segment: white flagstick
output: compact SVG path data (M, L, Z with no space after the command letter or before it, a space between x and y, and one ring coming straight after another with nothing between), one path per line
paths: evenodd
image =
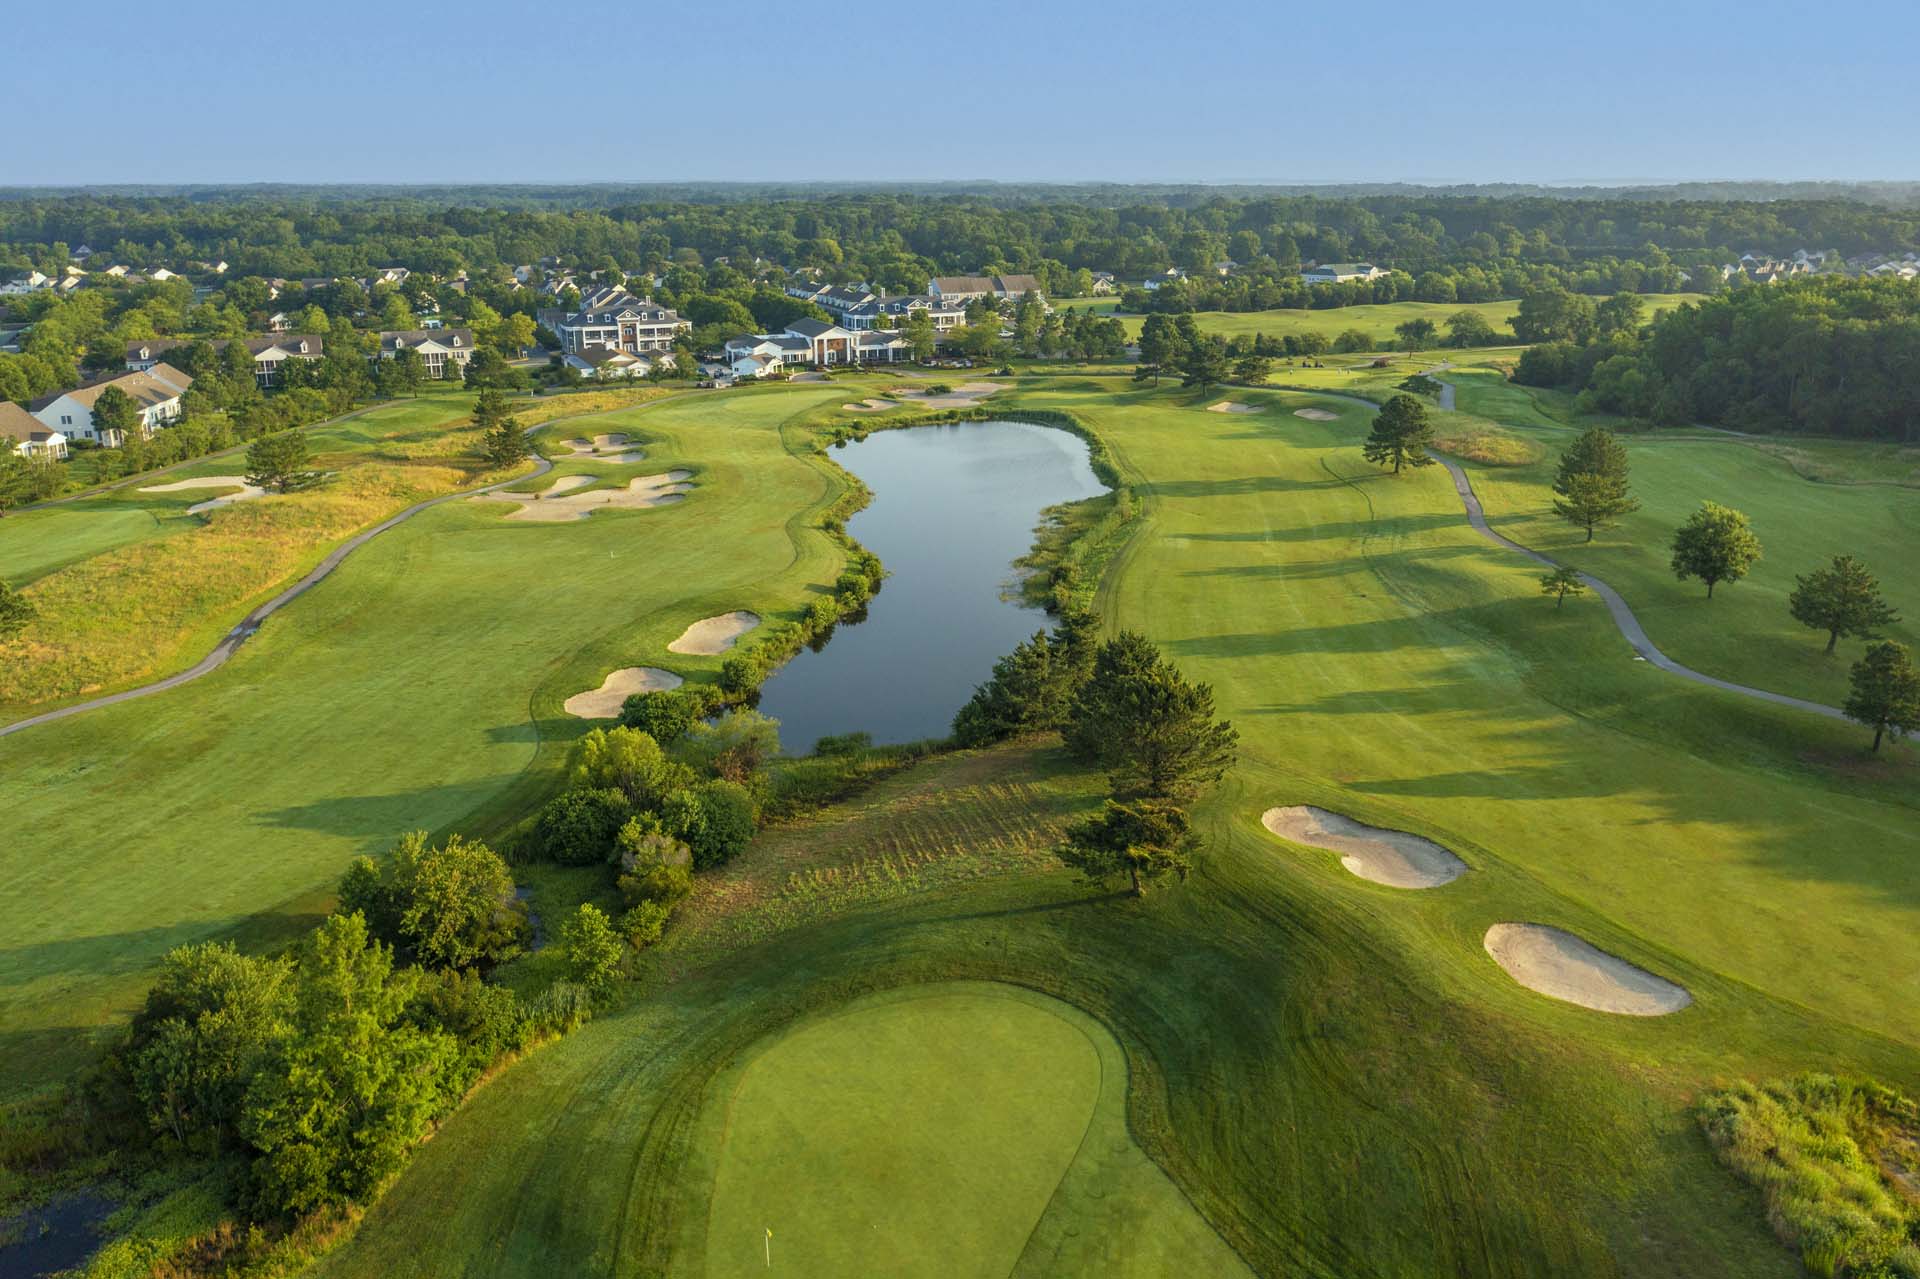
M765 1238L766 1258L766 1265L769 1269L771 1265L771 1244L772 1232L770 1228L766 1228Z

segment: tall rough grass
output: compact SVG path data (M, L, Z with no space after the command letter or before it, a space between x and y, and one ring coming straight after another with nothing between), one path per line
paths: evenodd
M1811 1074L1761 1085L1742 1082L1709 1095L1700 1106L1700 1120L1720 1159L1761 1190L1772 1226L1783 1241L1799 1250L1810 1272L1831 1279L1920 1279L1920 1105L1872 1082Z

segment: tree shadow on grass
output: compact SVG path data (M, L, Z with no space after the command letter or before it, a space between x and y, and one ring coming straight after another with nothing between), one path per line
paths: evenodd
M381 795L340 796L258 813L254 819L259 825L360 838L394 838L410 830L436 829L475 811L496 796L511 781L510 777L495 776Z

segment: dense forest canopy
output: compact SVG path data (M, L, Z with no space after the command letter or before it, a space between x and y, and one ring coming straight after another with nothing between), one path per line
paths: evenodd
M1920 441L1920 285L1902 280L1832 278L1737 290L1665 313L1644 330L1628 328L1589 336L1574 328L1550 336L1588 339L1551 341L1526 351L1515 374L1516 381L1582 390L1582 406L1670 425L1703 422L1747 431L1812 433L1860 438ZM1576 318L1582 299L1567 299Z

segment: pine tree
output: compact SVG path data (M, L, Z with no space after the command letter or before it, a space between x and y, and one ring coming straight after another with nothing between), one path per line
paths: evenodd
M1574 525L1585 528L1588 542L1592 541L1596 528L1613 526L1623 516L1639 508L1639 502L1629 496L1627 452L1610 431L1596 427L1584 432L1560 458L1559 470L1553 486L1555 512Z
M1880 597L1877 581L1866 567L1850 556L1836 556L1829 566L1797 578L1789 603L1791 615L1806 626L1830 633L1825 651L1832 654L1840 637L1873 638L1876 629L1898 623L1899 614Z
M1394 474L1399 474L1404 466L1423 467L1434 463L1426 450L1433 440L1432 428L1425 406L1411 395L1397 394L1387 401L1376 416L1369 436L1363 445L1363 457L1370 463L1379 464L1392 463Z

